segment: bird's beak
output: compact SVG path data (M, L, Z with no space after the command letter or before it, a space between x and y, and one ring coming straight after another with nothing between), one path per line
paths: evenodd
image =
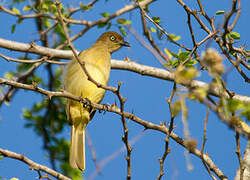
M130 47L130 44L128 42L124 41L120 42L121 47L122 46L125 46Z

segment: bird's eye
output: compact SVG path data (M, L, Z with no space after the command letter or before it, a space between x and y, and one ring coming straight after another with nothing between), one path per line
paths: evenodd
M115 36L111 35L110 38L111 41L113 41L117 38Z

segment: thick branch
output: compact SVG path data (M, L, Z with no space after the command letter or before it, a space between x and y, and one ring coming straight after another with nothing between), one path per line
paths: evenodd
M57 58L68 59L72 59L74 56L71 50L59 50L47 48L40 46L37 45L33 43L31 45L29 44L21 43L13 41L11 41L0 38L0 47L6 48L11 50L34 53L42 55ZM174 74L170 72L160 68L156 68L139 64L138 63L125 61L112 60L111 63L112 69L115 69L126 70L140 74L157 78L174 82L175 78ZM209 87L209 84L206 83L201 81L195 80L194 79L191 83L183 82L182 85L187 86L191 88L200 87ZM214 87L210 87L208 93L215 96L219 97L223 94L226 98L230 98L229 97L228 93L225 92L218 88ZM250 97L242 95L235 94L232 98L232 99L236 99L241 101L244 102L250 102Z

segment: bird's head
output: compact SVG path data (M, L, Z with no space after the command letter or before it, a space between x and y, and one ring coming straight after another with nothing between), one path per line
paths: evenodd
M106 32L101 35L97 40L95 44L97 44L107 48L110 53L112 53L116 51L122 47L123 46L131 47L129 46L131 45L127 42L123 40L125 39L118 33L113 31L108 31L110 32Z

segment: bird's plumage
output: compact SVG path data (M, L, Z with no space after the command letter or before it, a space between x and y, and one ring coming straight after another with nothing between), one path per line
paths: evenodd
M111 31L105 33L101 35L93 45L88 49L80 53L79 56L80 61L84 61L86 69L92 78L99 83L103 85L107 85L109 77L111 65L110 59L113 52L119 49L123 46L129 46L128 42L125 42L122 36L115 32ZM69 123L72 125L71 135L70 158L70 163L71 167L76 168L83 170L85 169L85 129L87 125L90 120L90 109L87 107L83 107L83 105L76 101L68 99L66 106L66 110ZM73 59L71 63L67 67L64 79L65 90L77 96L81 96L88 99L94 103L100 103L104 96L106 90L99 88L89 80L79 64L76 59Z

